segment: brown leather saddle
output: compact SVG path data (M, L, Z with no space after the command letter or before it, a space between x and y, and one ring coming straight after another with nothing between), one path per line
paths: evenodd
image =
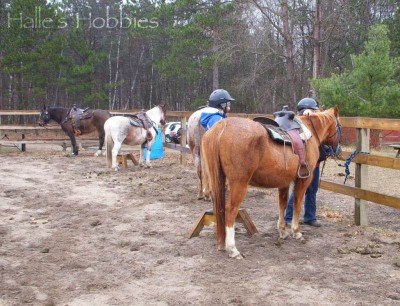
M147 133L146 136L147 141L152 141L153 137L150 130L153 127L156 132L157 135L158 133L157 129L154 126L151 119L148 117L145 111L140 111L140 112L129 116L130 118L130 124L133 126L140 127L145 129Z
M274 113L275 120L269 118L263 117L257 117L252 120L260 123L265 128L272 139L277 142L281 144L288 144L292 145L294 153L298 155L300 164L298 169L297 174L299 178L307 178L311 175L305 158L305 144L300 137L300 131L301 127L299 123L295 119L295 112L289 111L287 106L284 106L282 110Z
M71 109L68 114L67 119L71 119L74 132L76 136L78 136L82 134L81 130L79 129L80 125L80 121L84 119L88 119L92 117L93 115L93 111L88 107L84 109L78 108L75 104Z

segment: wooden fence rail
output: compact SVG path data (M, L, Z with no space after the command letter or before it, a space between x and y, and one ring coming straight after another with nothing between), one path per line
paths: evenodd
M352 161L356 165L355 178L355 187L347 186L323 180L322 179L320 187L323 189L355 198L355 221L357 225L363 225L368 223L367 210L367 201L400 209L400 197L391 196L371 191L367 189L368 177L368 165L389 169L400 170L400 158L379 156L371 154L366 155L360 154L355 157ZM361 117L342 117L340 120L342 127L353 128L357 130L357 142L356 151L370 152L369 137L371 129L400 131L400 119L365 118ZM22 130L37 129L44 129L39 127L27 126L13 126L1 125L1 116L30 115L39 115L39 111L35 110L0 110L0 131L8 129L18 129ZM167 113L167 118L178 118L182 123L183 130L186 131L186 120L193 112L172 111ZM183 154L189 153L186 147L186 133L182 133L182 145L175 145L165 144L167 147L181 151L181 161ZM259 116L266 116L272 118L272 115L256 114L230 113L229 117L239 117L252 119ZM136 113L139 110L113 110L109 112L113 115L123 115ZM343 161L350 156L352 152L342 152ZM393 186L393 190L398 190L399 186Z

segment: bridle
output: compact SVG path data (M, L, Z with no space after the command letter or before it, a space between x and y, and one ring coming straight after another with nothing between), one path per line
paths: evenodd
M160 122L158 124L150 118L148 114L146 112L145 114L147 119L151 124L156 133L157 136L158 134L158 130L157 128L160 123L164 125L165 124L165 112L163 107L159 105L158 104L158 108L160 109L162 115L161 116ZM163 123L164 121L164 124Z
M43 111L42 109L39 120L39 124L41 124L43 126L47 125L49 122L51 118L50 119L50 115L47 109L44 109Z
M324 148L323 148L326 153L333 157L337 157L340 155L341 151L341 147L340 143L341 137L341 126L339 123L338 119L336 117L336 130L334 134L332 135L328 135L327 138L330 139L336 136L338 142L336 150L334 151L332 146L330 146L324 145ZM322 145L317 132L315 128L314 124L311 118L311 116L308 116L314 131L317 137L319 144L320 147L322 147Z

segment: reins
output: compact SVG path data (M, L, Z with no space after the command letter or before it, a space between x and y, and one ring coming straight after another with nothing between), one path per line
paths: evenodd
M340 151L341 153L340 144L341 132L340 128L340 124L338 124L338 121L336 117L336 133L330 136L325 137L329 139L335 136L339 137L338 138L338 143L337 147L336 152L334 152L332 146L323 146L321 142L313 122L311 118L311 116L308 116L309 120L316 135L319 145L320 150L324 150L325 153L331 156L336 158L339 157ZM325 166L326 162L326 159L325 159L322 166L321 171L320 177L318 185L320 185L320 184ZM334 160L339 167L341 165L337 163L336 159L335 158ZM345 182L347 178L348 173L346 176ZM346 168L346 172L347 170L349 168Z
M313 122L311 118L311 116L308 116L310 122L317 137L317 139L319 143L319 147L323 150L329 155L333 157L339 157L341 151L340 142L341 135L340 124L338 124L338 121L336 117L336 133L330 136L328 134L327 138L329 139L335 136L337 136L338 140L338 144L335 152L332 147L333 146L329 146L321 147L324 145L322 145L319 137Z

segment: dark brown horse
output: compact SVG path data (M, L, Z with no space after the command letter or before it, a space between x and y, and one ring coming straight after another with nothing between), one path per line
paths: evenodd
M214 204L214 212L217 222L217 244L219 249L226 249L230 257L242 258L235 245L234 224L239 208L247 193L248 185L260 187L279 189L279 210L278 229L280 238L285 239L289 234L285 229L284 213L287 206L289 189L291 182L295 182L294 213L291 227L294 238L298 239L302 238L299 226L299 216L305 192L312 180L311 176L305 179L301 179L296 176L299 165L299 158L293 151L290 145L284 146L273 141L262 125L249 119L237 118L228 118L217 123L203 136L201 152L207 174L207 182L211 191ZM334 151L339 145L339 133L338 108L336 107L325 111L307 116L299 117L312 133L312 137L307 141L306 150L306 158L311 174L317 163L319 155L319 146L323 144L333 146ZM228 199L225 203L226 179L228 179L230 187Z
M69 137L71 141L72 149L74 155L78 155L78 149L75 136L76 132L79 131L79 135L90 133L97 129L99 141L99 147L95 155L98 156L101 154L105 135L104 128L104 124L107 119L111 117L111 114L107 111L99 109L89 110L87 112L86 119L83 118L76 121L76 126L73 125L72 118L70 118L70 109L61 107L48 107L44 105L40 111L39 126L46 126L50 120L53 120L59 124L63 130Z

